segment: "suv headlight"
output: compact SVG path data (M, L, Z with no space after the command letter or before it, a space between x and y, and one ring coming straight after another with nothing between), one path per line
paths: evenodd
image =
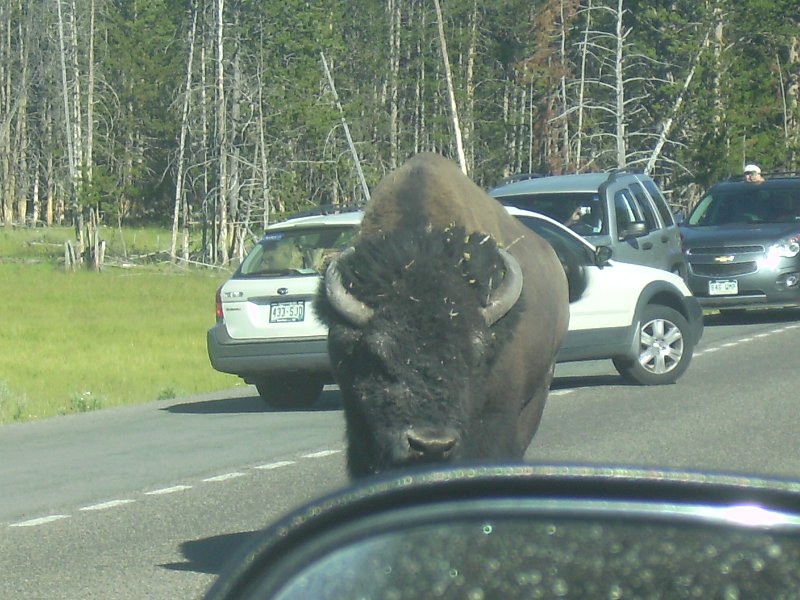
M768 248L768 257L781 258L792 258L796 256L800 253L800 235L793 235L786 238L783 238Z

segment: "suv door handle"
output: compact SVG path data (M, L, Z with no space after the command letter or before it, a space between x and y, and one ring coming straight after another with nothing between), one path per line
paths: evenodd
M647 250L652 249L653 245L651 242L646 242L642 244L642 248L643 250Z

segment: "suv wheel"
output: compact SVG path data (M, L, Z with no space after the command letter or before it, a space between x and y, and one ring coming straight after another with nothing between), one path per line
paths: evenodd
M259 380L255 385L263 401L270 407L283 408L307 408L312 406L320 396L324 384L320 379L309 374L295 374L278 376Z
M643 313L638 334L639 340L639 358L635 360L617 358L613 359L614 366L625 379L644 385L659 385L673 383L685 372L691 360L693 345L689 332L689 326L685 318L677 311L669 307L661 305L650 305Z

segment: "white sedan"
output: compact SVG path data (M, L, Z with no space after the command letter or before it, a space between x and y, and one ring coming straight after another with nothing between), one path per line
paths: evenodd
M216 323L207 333L207 348L212 367L220 371L234 374L255 385L265 402L272 406L297 407L313 405L325 384L333 382L327 354L327 329L317 318L312 307L321 274L330 257L348 246L359 228L362 212L355 211L294 218L268 227L264 236L248 255L233 276L216 293ZM672 383L687 369L703 328L701 307L680 278L662 270L610 260L610 248L596 247L561 224L539 213L508 207L508 211L550 242L559 254L575 288L582 288L582 295L571 304L569 333L558 355L559 362L610 358L623 377L644 385Z

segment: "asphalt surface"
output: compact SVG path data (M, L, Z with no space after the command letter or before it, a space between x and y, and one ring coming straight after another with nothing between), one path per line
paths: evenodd
M230 558L262 528L307 501L345 485L344 429L337 391L327 390L313 410L292 412L266 411L252 388L242 386L233 391L0 427L0 598L71 599L200 598ZM800 423L795 398L798 379L795 347L800 327L795 315L778 314L731 321L711 320L689 371L676 385L648 388L625 385L608 362L559 365L542 424L526 456L527 461L549 463L593 463L699 469L800 478L800 461L795 442Z

